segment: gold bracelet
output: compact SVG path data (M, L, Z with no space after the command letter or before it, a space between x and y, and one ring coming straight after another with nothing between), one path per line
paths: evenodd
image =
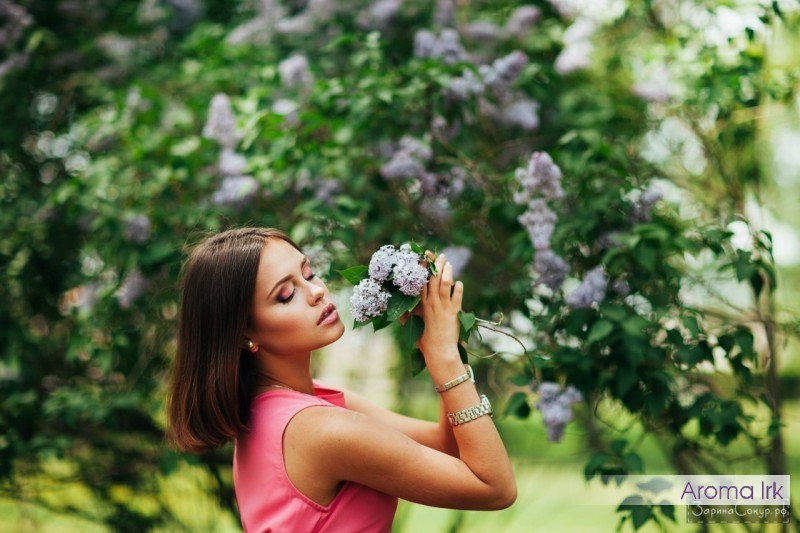
M492 407L486 395L480 395L481 402L475 406L469 407L454 413L448 413L447 416L449 421L452 426L457 426L469 422L486 415L493 415Z
M470 379L474 383L475 381L473 372L471 366L468 364L464 364L465 368L467 372L439 386L435 386L435 390L438 394L446 391Z

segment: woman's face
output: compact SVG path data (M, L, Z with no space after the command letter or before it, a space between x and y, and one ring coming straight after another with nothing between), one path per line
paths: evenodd
M245 334L267 354L280 355L303 354L327 345L339 339L345 330L324 283L314 275L313 269L304 255L284 240L277 238L267 240L262 250L257 275L251 313L251 326Z

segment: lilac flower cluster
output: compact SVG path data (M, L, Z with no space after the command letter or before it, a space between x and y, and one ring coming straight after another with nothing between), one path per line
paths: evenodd
M640 197L633 203L633 208L631 218L634 223L650 221L652 216L652 209L655 204L663 198L663 193L656 187L651 185L649 188L642 192Z
M414 39L414 55L418 58L441 58L445 64L453 64L462 61L467 60L468 56L461 43L459 33L454 29L448 28L442 30L438 36L427 30L421 30L416 33Z
M542 382L534 387L539 397L536 407L541 413L547 429L548 439L552 442L559 442L563 437L565 427L574 417L571 406L583 400L581 393L571 385L563 389L558 383L550 382Z
M392 155L390 160L381 167L380 171L385 180L394 180L406 178L415 178L421 181L431 178L426 171L425 166L431 159L433 154L429 145L422 141L409 136L404 136L400 141L397 149Z
M604 298L608 284L608 278L602 265L600 265L589 271L584 277L580 285L567 295L565 300L568 305L574 308L589 308L594 304L600 302Z
M150 237L152 229L149 217L145 215L138 215L124 221L123 236L125 240L139 244L145 243Z
M244 175L247 165L247 161L245 157L235 152L234 148L241 138L241 134L237 131L236 120L230 100L226 94L218 93L212 99L210 106L208 119L203 130L203 136L218 142L222 148L218 165L218 170L223 179L212 195L211 200L215 205L242 208L248 204L257 194L259 187L257 180L251 176Z
M354 319L358 322L363 322L375 317L379 316L385 312L388 306L388 301L390 297L390 293L383 288L381 284L370 278L362 280L355 288L352 295L350 301Z
M591 64L591 55L595 49L591 39L597 28L596 23L590 19L582 18L578 18L565 32L563 38L564 47L561 52L557 57L555 63L555 70L562 75L566 75L576 71L588 68Z
M116 293L116 297L120 307L123 309L129 309L133 302L139 298L149 287L150 281L137 269L126 276Z
M420 264L422 257L413 251L409 244L404 244L398 249L391 245L384 245L374 253L371 259L367 270L369 277L361 281L355 288L350 301L355 321L362 322L380 315L386 310L391 293L395 289L407 296L418 296L428 280L429 274L428 269Z
M527 206L526 211L518 217L520 224L527 229L532 245L536 251L532 267L537 274L536 284L547 286L553 292L559 289L570 270L568 264L551 249L551 238L558 217L549 207L547 200L557 200L565 196L561 186L562 172L547 153L534 151L526 167L517 169L515 175L520 188L514 195L514 201L518 204Z
M278 71L283 85L288 88L296 87L303 88L308 88L314 84L314 77L310 70L308 60L305 55L299 54L294 54L279 63L278 67Z

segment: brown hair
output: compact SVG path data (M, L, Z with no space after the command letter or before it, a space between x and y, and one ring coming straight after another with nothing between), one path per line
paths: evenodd
M283 240L300 249L283 231L270 228L242 228L225 231L209 237L194 248L183 266L181 288L181 305L178 330L176 359L173 367L170 397L168 407L169 436L179 449L199 453L219 447L246 431L250 406L250 393L254 385L255 363L253 355L243 349L245 331L249 323L253 296L262 249L268 239L275 238Z

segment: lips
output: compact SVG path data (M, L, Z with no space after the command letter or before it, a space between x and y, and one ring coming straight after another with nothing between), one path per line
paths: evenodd
M323 310L318 320L317 325L320 325L324 323L330 322L331 320L335 320L336 316L336 307L332 304L328 304Z

